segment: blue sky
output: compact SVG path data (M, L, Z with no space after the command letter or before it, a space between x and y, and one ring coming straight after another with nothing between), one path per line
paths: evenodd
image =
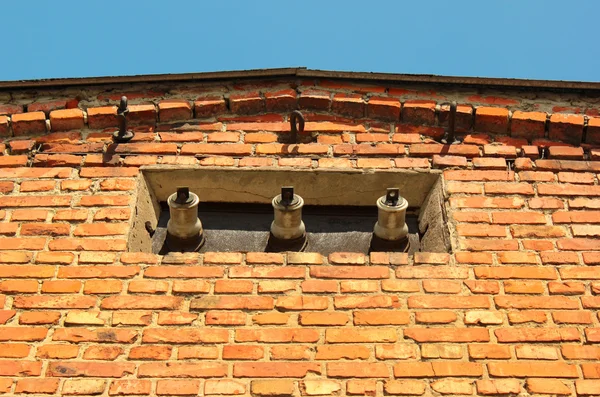
M318 0L286 1L280 0L110 1L87 0L33 1L7 1L2 4L3 53L0 80L196 72L301 66L316 69L471 76L590 81L600 81L600 41L597 28L597 17L600 13L600 0L521 0L517 1L483 0Z

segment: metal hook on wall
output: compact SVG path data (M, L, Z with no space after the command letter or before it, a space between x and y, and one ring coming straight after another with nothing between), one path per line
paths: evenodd
M128 100L126 96L122 96L119 106L117 110L117 117L119 121L119 130L113 134L113 140L118 143L124 143L129 141L133 138L134 134L132 131L127 131L127 114L129 113L128 104Z
M290 138L290 143L297 143L298 139L298 133L303 133L305 125L304 117L300 111L296 110L291 112L289 118L291 135Z
M448 127L445 132L443 138L441 139L441 143L446 144L457 144L461 142L455 137L455 125L457 106L457 102L452 102L450 105L450 110L448 118Z

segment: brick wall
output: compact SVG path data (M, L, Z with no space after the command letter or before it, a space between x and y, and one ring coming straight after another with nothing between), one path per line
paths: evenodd
M450 90L373 86L326 81L266 81L197 86L136 86L8 93L0 110L0 200L0 393L72 395L422 395L600 395L600 235L599 132L594 103L587 98L511 93L474 93L457 86ZM231 167L442 169L453 245L453 254L333 254L326 258L316 254L213 253L159 256L124 252L132 220L139 167L150 164ZM114 102L127 93L136 136L132 143L113 145L110 137L116 126ZM450 147L436 143L447 121L448 101L460 101L457 123L464 142ZM296 146L282 143L289 134L288 111L299 107L307 117L306 131Z

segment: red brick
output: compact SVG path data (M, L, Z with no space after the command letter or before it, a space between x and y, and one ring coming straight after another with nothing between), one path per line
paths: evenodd
M83 358L87 360L102 360L113 361L119 356L123 354L123 348L116 346L91 346L86 349L84 353Z
M327 373L329 377L336 378L389 378L389 371L387 367L384 363L339 363L333 362L331 363L327 363Z
M506 159L502 158L473 158L473 165L475 169L501 170L507 169Z
M487 329L483 328L404 328L404 336L420 343L427 342L455 342L459 343L470 342L489 342L489 333Z
M83 239L73 238L63 238L61 239L55 239L50 241L48 248L52 251L122 251L126 249L126 240L122 239L99 239L87 238Z
M531 322L538 324L542 324L546 322L547 319L545 313L540 311L515 311L513 312L509 312L508 315L509 322L512 324L521 324Z
M207 134L207 139L208 143L226 142L230 142L234 143L239 141L240 139L240 134L235 132L215 132L217 133L213 133Z
M436 280L423 280L423 288L426 293L446 293L455 294L459 293L462 289L462 283L454 281Z
M7 144L12 155L17 154L26 154L32 150L35 145L36 141L31 139L23 139L19 140L9 141Z
M490 301L488 297L482 296L421 296L413 295L408 298L408 308L435 309L456 309L479 308L490 308Z
M354 325L403 325L409 323L409 313L404 311L390 310L375 310L371 311L354 311Z
M380 279L389 278L389 268L386 266L371 266L367 267L359 266L333 266L319 267L314 266L310 267L310 277L321 278L348 279Z
M60 131L73 130L80 129L84 127L84 115L82 110L78 109L65 109L61 110L54 110L49 113L49 117L52 131Z
M129 359L134 360L167 360L171 357L172 347L168 346L135 346L130 349L129 355Z
M238 382L233 380L225 379L219 380L206 380L204 387L204 395L213 395L217 394L222 395L236 395L245 393L246 387L243 382Z
M59 312L51 312L47 311L41 312L28 311L21 314L19 320L19 324L35 325L42 324L57 324L61 316Z
M216 96L208 96L204 97L201 97L194 101L194 114L196 118L204 118L223 113L227 112L227 106L225 101L222 97Z
M10 181L0 181L0 193L5 194L11 193L13 190L15 185L14 182ZM3 218L4 218L4 216L0 217ZM5 214L5 213L6 212L2 213Z
M438 168L455 167L466 167L467 163L466 157L458 156L445 156L433 155L433 166Z
M0 341L39 341L44 339L48 333L48 329L40 327L15 327L4 326L2 329L2 334L0 334Z
M18 225L20 225L16 222L11 222L13 223L8 223L0 224L0 235L5 236L15 236L18 229Z
M232 112L238 114L251 114L260 113L265 111L265 100L260 96L258 92L249 92L251 93L239 94L234 94L230 95L229 100L229 106Z
M443 394L461 394L463 395L468 394L472 394L473 390L473 385L471 381L446 379L442 379L431 383L432 389L437 392Z
M477 239L472 238L461 242L461 248L465 250L476 251L511 251L516 250L519 248L517 240L505 240L497 239L495 240Z
M301 313L298 320L301 325L313 326L316 325L326 326L335 325L345 325L349 320L348 315L344 313L337 312L329 313L318 313L304 312L306 313Z
M312 159L308 158L281 158L279 159L278 160L278 166L281 167L298 167L307 168L312 167Z
M132 125L148 125L153 126L156 121L156 115L157 111L154 105L155 104L148 103L142 104L129 105L128 122Z
M55 308L72 309L76 308L83 309L94 307L96 303L96 299L92 297L88 297L72 295L64 295L60 296L47 296L15 297L13 304L15 308L24 308L28 309L35 308L41 308L50 309Z
M159 380L157 383L157 387L156 391L158 395L197 395L200 388L200 382L196 380Z
M215 329L205 330L180 328L178 329L171 328L169 329L145 329L142 338L143 343L223 343L228 341L229 332L225 329Z
M533 198L528 200L529 208L534 209L564 209L564 203L562 200L553 198L543 197L541 198Z
M481 197L472 196L468 197L451 197L449 201L451 206L455 208L488 208L515 209L522 208L525 202L524 199L517 197Z
M105 107L93 107L87 109L87 119L89 128L94 129L100 129L108 127L118 127L117 112L117 106L107 106Z
M575 328L503 328L494 331L499 342L512 342L557 342L580 341L580 336L579 331Z
M488 145L484 145L483 150L483 156L499 157L513 159L517 157L516 148L517 147L505 145L492 144Z
M559 380L551 379L533 379L527 379L526 388L529 393L533 393L559 395L571 395L571 388L566 384Z
M496 377L527 377L550 378L578 378L576 366L564 363L553 363L543 362L527 361L525 362L513 362L509 363L495 362L489 362L488 367L490 375ZM545 380L539 385L551 383Z
M58 389L59 383L59 379L18 379L15 389L15 393L23 393L30 394L28 393L39 394L54 394Z
M379 97L371 97L368 102L367 107L367 113L369 118L381 119L384 120L395 121L399 120L401 107L401 104L399 100L395 98Z
M509 112L506 108L484 107L478 107L476 110L474 128L475 131L477 131L494 134L506 134L508 127Z
M476 170L472 171L468 170L445 170L444 173L444 177L446 180L469 181L514 181L514 171L490 171Z
M511 354L509 346L500 345L492 344L469 344L468 347L469 357L476 360L481 359L511 359Z
M52 224L30 223L26 224L22 224L21 229L21 236L53 236L70 235L70 224Z
M118 378L133 374L135 367L134 363L108 363L100 362L59 362L51 362L47 371L47 376L56 377L63 377L67 373L71 377L86 376L84 377Z
M4 167L8 168L13 167L22 167L27 165L28 161L28 157L25 155L12 155L10 156L0 156L0 167Z
M511 131L510 135L513 137L520 137L532 140L538 138L543 138L545 133L545 127L547 115L546 113L538 112L530 112L516 111L512 113L511 124Z
M491 380L476 380L477 392L483 396L492 395L517 394L521 392L521 387L519 381L514 379L495 379Z
M553 280L557 279L556 269L549 267L527 266L505 266L497 267L491 266L487 267L478 267L474 268L476 278L489 279L536 279Z
M251 155L252 145L244 144L239 144L223 144L219 145L215 144L186 144L182 147L181 152L182 155L199 154L207 154L230 155L238 156L241 155Z
M258 360L264 357L264 348L260 346L254 345L224 345L223 348L223 359L228 360Z
M321 373L321 365L318 363L281 362L259 362L249 363L242 362L238 363L234 363L233 370L233 377L268 378L304 378L309 372L319 374ZM332 376L331 373L327 372Z
M384 389L387 395L424 395L426 388L426 383L422 381L412 380L390 380L385 382ZM360 394L364 395L375 396L376 389L374 384L371 388L371 386L364 386L357 390L350 390L350 382L354 381L348 381L348 394Z
M8 260L2 262L7 263L13 263L9 265L0 265L0 278L49 278L54 277L56 266L26 265L15 266L14 263L23 263L22 261L11 261L12 256L8 256L4 253L1 253L0 258L7 258ZM13 258L16 259L24 259L22 253L14 253L20 258ZM29 263L29 260L25 261Z
M296 91L293 89L287 89L274 92L269 92L265 93L266 105L266 110L269 112L282 112L294 110L297 108L297 104Z
M479 147L475 145L451 145L429 144L416 143L409 146L409 151L411 156L420 157L430 157L435 154L440 155L450 155L461 156L470 158L479 156Z
M275 307L279 310L326 310L329 304L329 300L327 297L305 296L290 296L286 297L278 297L275 303Z
M139 333L135 330L129 329L122 329L114 328L110 330L106 330L101 328L97 329L79 328L62 328L55 330L53 337L53 341L84 342L117 343L133 343L137 338Z
M46 132L46 123L45 114L42 112L30 112L26 113L14 114L11 116L12 128L14 136L19 136L41 134Z
M600 253L594 252L585 252L581 255L583 256L583 261L585 264L592 265L600 264Z
M332 111L340 114L344 116L355 118L360 118L364 117L366 105L361 95L353 94L343 94L339 93L334 95L332 105Z
M327 92L323 91L311 90L306 90L301 93L298 102L300 108L303 109L319 110L328 111L331 105L331 94Z
M0 178L67 178L71 176L73 169L69 168L51 168L53 169L35 168L24 167L22 168L0 168Z
M54 280L50 281L44 281L42 285L42 293L78 293L81 289L81 282L72 280Z
M267 342L271 343L294 342L316 342L319 338L319 334L315 329L283 328L270 328L268 329L240 329L236 330L235 337L236 342Z
M161 122L166 122L180 120L186 120L192 118L192 107L188 101L180 100L161 100L158 105L159 114L159 118Z
M202 278L223 277L223 268L216 266L178 266L170 265L168 266L153 266L145 270L144 275L145 277L154 278Z
M147 395L151 393L152 384L150 381L140 380L116 380L111 383L109 390L109 395Z
M401 119L405 123L419 125L434 125L435 121L436 103L431 101L413 100L409 100L403 103Z
M549 158L554 159L580 160L583 160L584 153L582 147L553 146L548 147Z
M1 115L0 116L0 137L5 137L10 135L9 123L9 119L7 116Z
M492 218L492 223L501 224L546 224L546 218L544 214L540 212L491 212Z
M14 377L33 376L39 376L41 373L42 363L41 361L1 360L0 363L0 376L10 376Z
M31 348L28 344L8 343L1 343L0 346L2 350L0 350L0 357L5 358L23 358L28 356Z
M465 362L441 361L435 361L431 362L411 362L399 363L394 366L394 377L414 377L418 378L429 377L478 377L482 375L483 371L482 364Z
M239 311L221 311L211 310L206 313L206 318L205 322L209 325L244 325L246 322L246 313Z
M455 312L449 311L435 310L435 311L415 312L415 322L418 324L447 324L457 321L457 316Z
M588 395L592 396L597 394L600 387L600 381L596 380L576 380L575 383L577 394L578 396L583 395L588 396Z
M159 296L112 296L114 297L103 298L100 308L110 310L133 309L178 309L181 305L184 299L179 297Z
M510 227L513 237L518 238L551 238L564 237L566 234L564 228L559 226L536 226L523 225L519 226L514 226Z
M205 296L207 297L196 298L191 301L191 310L218 309L236 309L259 310L272 309L274 305L272 297L254 296Z
M569 114L571 115L563 114L558 114L556 113L551 115L549 127L549 138L552 140L556 140L576 145L580 144L582 141L584 118L582 115Z
M589 379L600 379L600 364L592 363L585 363L580 365L583 373L584 378Z

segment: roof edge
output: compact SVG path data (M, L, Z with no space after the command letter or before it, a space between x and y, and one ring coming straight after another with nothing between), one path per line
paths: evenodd
M521 90L526 89L538 89L568 91L600 91L600 82L589 82L554 80L544 80L505 78L495 78L414 74L338 71L311 69L304 67L290 67L284 68L261 69L171 74L160 74L71 78L42 79L30 80L0 81L0 90L36 88L63 88L86 85L97 85L143 83L154 83L196 81L216 81L221 80L290 77L324 78L328 79L362 81L423 84L458 85L476 87L490 87Z

